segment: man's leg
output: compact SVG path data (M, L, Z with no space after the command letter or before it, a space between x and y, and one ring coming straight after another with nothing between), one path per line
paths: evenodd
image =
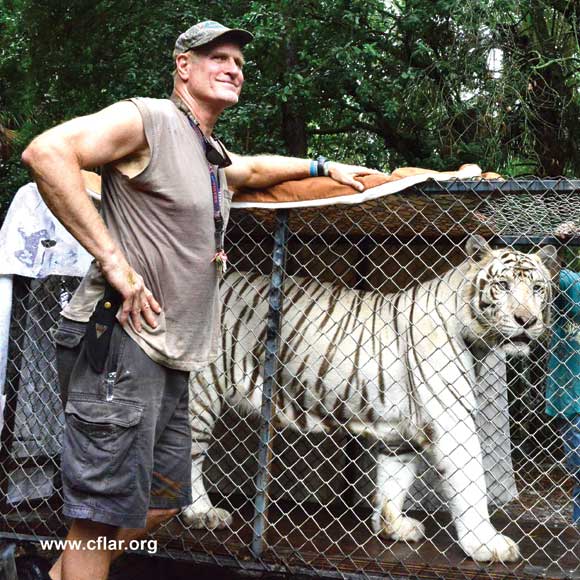
M125 548L115 551L112 555L112 561L113 561L124 553L126 548L131 540L144 538L145 536L154 531L163 523L169 520L179 513L180 509L150 509L147 514L146 528L121 528L118 533L117 538L119 540L123 540Z
M70 381L74 388L68 388L65 415L68 419L63 448L63 493L65 501L64 511L74 522L66 539L83 541L98 540L99 535L119 542L124 539L126 548L130 540L143 537L191 503L191 433L188 414L188 372L165 368L151 360L117 325L113 332L107 365L123 378L115 383L111 400L104 399L102 376L93 374L81 353L75 360L74 371ZM111 561L124 552L120 550L97 550L91 557L84 558L86 550L66 550L49 572L54 580L72 580L88 578L106 578ZM89 520L96 508L86 497L98 497L98 512L109 524L104 527ZM97 441L93 440L93 430L103 430ZM96 425L86 432L88 423ZM76 577L74 570L83 567Z
M125 549L121 549L114 551L100 549L96 550L73 550L67 549L62 553L54 564L49 573L52 580L79 580L90 579L99 580L107 578L111 562L124 553ZM126 548L131 540L142 538L159 527L163 523L179 513L178 509L170 510L153 509L148 511L146 524L146 528L118 528L86 520L74 520L67 536L67 540L96 541L101 536L118 541L123 540L123 544Z
M66 547L57 562L50 571L51 578L59 580L107 580L111 559L111 552L104 549L96 547L96 540L101 536L114 537L117 532L117 528L104 524L93 522L89 520L74 520L67 535L67 541L80 541L83 545L83 549L73 549ZM95 540L95 546L88 546L95 549L88 549L87 544L91 540Z

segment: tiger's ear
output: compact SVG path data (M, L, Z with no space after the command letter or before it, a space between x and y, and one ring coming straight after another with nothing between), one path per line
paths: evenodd
M560 270L561 266L556 247L552 245L547 245L540 248L540 250L536 254L554 277Z
M491 247L485 239L480 235L471 235L468 239L465 246L465 251L467 256L477 261L481 260L484 256L492 251Z

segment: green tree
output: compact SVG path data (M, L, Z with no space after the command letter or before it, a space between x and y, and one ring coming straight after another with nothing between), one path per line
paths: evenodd
M6 199L28 177L19 162L19 151L34 135L59 122L100 109L120 99L138 95L164 97L171 90L172 48L176 35L198 20L214 19L253 30L256 40L247 47L246 84L240 104L226 112L216 130L232 150L244 153L266 152L312 156L319 154L389 170L404 164L448 169L470 161L509 175L523 173L578 175L580 171L578 140L580 117L579 0L307 0L299 3L286 0L153 1L85 0L0 0L0 124L18 132L11 158L0 167L0 194ZM489 67L492 55L499 59L496 68Z
M580 175L579 135L580 131L580 2L573 0L544 1L540 0L527 0L512 4L513 11L506 12L510 15L495 31L495 36L505 55L502 82L502 96L505 115L505 146L515 158L541 175ZM519 150L523 154L513 154Z

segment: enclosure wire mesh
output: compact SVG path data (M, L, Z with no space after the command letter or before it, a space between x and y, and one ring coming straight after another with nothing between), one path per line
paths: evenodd
M545 414L548 361L555 353L552 330L558 277L548 251L539 249L547 240L557 245L562 267L578 272L576 225L580 229L580 210L575 182L528 180L490 185L485 182L431 184L360 205L302 209L289 211L281 338L275 360L278 367L272 400L274 419L265 429L259 425L276 214L265 210L232 211L227 242L232 269L223 282L223 354L208 371L191 376L190 402L193 431L193 505L155 534L162 552L183 558L208 557L244 568L251 563L293 571L395 576L442 575L457 577L540 574L557 577L580 574L580 530L571 525L574 476L567 467L558 420ZM0 478L4 498L0 519L3 536L53 537L65 534L59 464L64 418L58 392L54 345L50 333L62 305L79 281L55 277L38 281L16 280L7 386L8 396ZM266 519L262 535L254 524L259 439L266 443ZM527 238L528 261L510 250L509 240ZM491 260L491 247L504 248Z

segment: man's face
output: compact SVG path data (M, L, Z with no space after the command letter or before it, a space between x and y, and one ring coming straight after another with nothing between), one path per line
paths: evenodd
M225 108L237 104L244 80L242 69L244 61L240 47L234 43L223 42L210 47L202 52L198 52L190 55L190 76L187 84L189 91L196 100L204 102L213 107Z

